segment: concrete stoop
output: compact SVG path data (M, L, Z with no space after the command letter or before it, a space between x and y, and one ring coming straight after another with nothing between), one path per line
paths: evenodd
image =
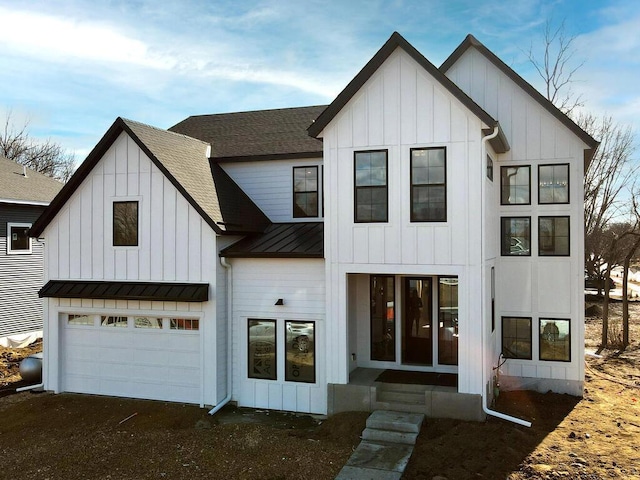
M411 455L424 418L423 414L379 410L373 412L367 420L365 429L362 435L362 441L338 475L335 480L400 480Z

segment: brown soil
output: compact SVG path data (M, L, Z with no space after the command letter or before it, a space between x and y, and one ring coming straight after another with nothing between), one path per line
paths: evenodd
M339 414L323 421L310 416L227 407L213 417L197 407L168 403L78 395L24 392L0 398L0 479L229 479L333 479L359 442L367 414L359 412ZM613 349L602 350L602 359L588 357L584 399L550 393L502 392L495 409L533 421L531 429L493 418L483 423L436 419L426 419L404 477L408 479L432 479L439 476L450 479L486 478L491 479L569 479L640 478L640 303L631 306L631 346L623 353ZM0 386L15 372L16 352L0 348ZM601 321L600 317L588 317L586 349L593 352L598 347ZM612 304L612 331L615 335L622 304Z

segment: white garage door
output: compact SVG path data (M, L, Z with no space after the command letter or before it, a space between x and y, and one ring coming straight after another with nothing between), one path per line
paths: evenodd
M62 391L201 404L202 400L200 321L195 318L178 318L168 317L90 315L62 314L60 319L62 338Z

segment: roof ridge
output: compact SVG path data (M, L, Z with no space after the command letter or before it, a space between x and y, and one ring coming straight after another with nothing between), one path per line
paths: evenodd
M159 132L172 135L178 136L201 143L204 145L210 145L209 143L199 139L180 133L165 129L141 122L122 117L117 117L121 120L126 124L130 126L133 124L152 129Z
M262 109L250 110L227 112L223 112L204 114L191 115L186 118L208 117L213 116L223 116L252 113L271 112L290 110L298 110L314 108L320 108L324 107L326 108L329 104L320 104L316 105L312 105L295 107L283 107L267 109Z

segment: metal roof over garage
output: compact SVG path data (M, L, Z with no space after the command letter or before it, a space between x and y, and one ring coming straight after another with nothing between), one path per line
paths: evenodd
M94 299L109 299L151 301L205 302L209 300L209 283L184 283L150 282L106 281L50 280L39 292L39 297Z

